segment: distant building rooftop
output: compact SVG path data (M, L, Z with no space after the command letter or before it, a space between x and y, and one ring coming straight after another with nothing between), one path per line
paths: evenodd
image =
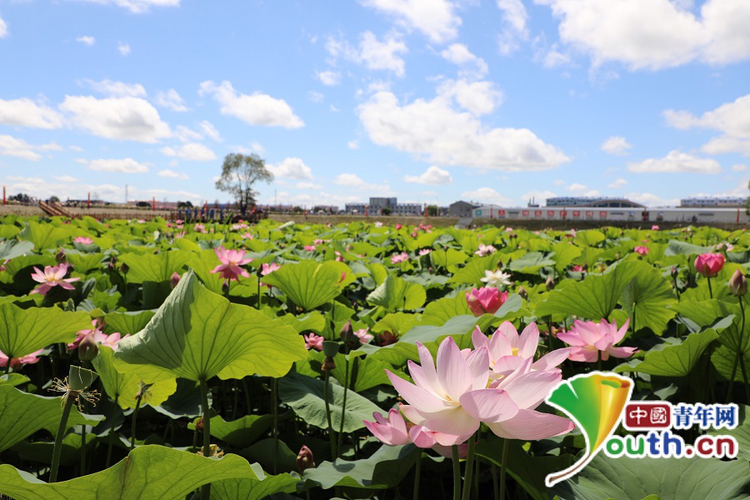
M644 207L644 205L622 198L612 197L555 197L546 199L547 207L562 206L570 207L574 206L589 207L596 207L627 208L627 207L638 208Z
M741 207L745 205L747 198L741 197L691 197L680 200L680 207Z

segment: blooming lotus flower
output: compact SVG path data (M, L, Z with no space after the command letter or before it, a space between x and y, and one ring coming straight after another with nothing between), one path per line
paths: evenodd
M648 247L642 246L637 246L634 248L634 252L639 254L640 255L646 255L650 252L649 251Z
M73 290L76 288L70 283L80 280L80 278L64 278L68 271L68 263L62 263L57 266L45 266L43 271L34 266L34 272L31 276L33 280L41 284L29 293L34 294L38 293L44 295L53 287L58 286L66 290Z
M305 347L307 350L314 349L321 351L323 346L324 337L317 335L313 333L308 334L310 335L303 335L305 342Z
M312 252L316 250L316 247L313 245L305 245L304 248L307 251Z
M198 223L194 225L194 231L200 233L205 233L207 232L204 225L199 223Z
M335 260L340 262L344 262L345 260L341 253L338 251L334 251L335 256Z
M480 280L486 284L486 286L493 287L506 286L511 285L512 282L510 280L511 275L500 270L493 271L485 270L485 277Z
M186 233L187 232L183 231L181 232L175 233L175 239L181 239L185 237Z
M327 242L323 239L315 239L314 242L315 245L325 244L323 243Z
M569 355L569 348L553 350L534 362L534 358L539 344L539 331L536 323L529 324L520 335L513 324L507 321L502 323L490 338L484 335L478 325L472 333L472 341L475 348L487 347L489 356L489 368L494 371L490 376L496 379L506 376L513 372L527 360L533 361L528 371L550 371L559 373L561 371L557 368Z
M402 252L402 253L391 256L391 262L394 264L400 263L409 260L409 256L406 252Z
M421 249L423 250L419 250L418 254L421 256L424 256L429 254L433 251L430 249Z
M658 225L652 225L652 230L656 231L660 230L660 226Z
M74 239L74 243L78 243L82 244L87 245L93 244L93 239L89 237L77 237L75 238Z
M586 269L581 265L575 265L570 269L574 272L586 272Z
M39 350L19 358L13 358L9 360L8 356L1 351L0 352L0 368L5 368L10 360L10 367L14 369L23 365L29 364L33 364L37 363L41 358L37 357L43 353L43 349Z
M265 276L271 273L280 269L282 265L275 263L264 263L262 264L261 275Z
M474 252L477 255L482 256L486 256L496 252L496 248L494 246L490 245L479 244L478 250Z
M254 239L254 235L248 232L240 235L244 239L250 239L250 240Z
M374 335L368 333L369 328L365 328L352 332L358 338L360 343L364 344L368 344L374 339Z
M500 292L497 288L491 287L484 287L478 289L474 288L470 291L466 293L467 305L475 316L480 316L485 313L494 314L503 304L507 300L508 292Z
M245 251L241 250L229 250L222 247L218 249L214 249L217 256L222 264L214 268L210 273L221 273L222 277L229 281L233 279L239 280L240 276L247 278L250 277L249 273L240 266L245 265L253 260L250 258L245 258Z
M396 230L400 230L402 227L402 225L400 224L396 224L395 227Z
M379 221L378 221L374 223L374 226L379 228L383 226L383 223Z
M716 251L721 252L729 252L733 250L735 246L728 242L723 242L718 244L714 247Z
M724 265L725 259L722 254L706 253L697 256L694 262L694 266L697 272L706 277L711 277L715 276L720 272Z
M607 361L610 355L617 358L628 358L636 351L636 347L613 347L623 340L629 324L629 318L619 330L614 322L610 324L605 319L599 323L576 320L570 330L558 333L557 338L573 347L570 350L569 359L573 361L596 362L601 354L601 360Z
M111 348L115 351L117 350L119 341L123 338L127 338L129 334L121 338L121 334L117 332L107 336L101 329L102 326L98 320L94 319L92 322L93 328L91 329L81 330L77 332L77 336L73 343L67 343L68 350L74 350L80 345L82 341L88 337L99 345L104 345Z
M387 420L379 413L373 413L375 422L364 420L363 422L368 430L379 440L384 443L393 446L409 444L411 441L406 423L399 410L394 408L389 411Z

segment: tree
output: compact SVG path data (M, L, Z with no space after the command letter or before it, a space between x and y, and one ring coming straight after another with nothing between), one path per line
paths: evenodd
M437 206L435 205L428 205L425 210L425 215L431 217L433 217L438 216L439 210Z
M224 159L221 176L216 182L216 189L232 194L235 198L240 209L242 216L245 216L248 206L254 205L257 192L252 189L253 184L259 181L270 182L274 179L273 174L265 167L265 161L256 154L245 155L236 153L230 153Z
M60 201L59 197L53 195L53 196L50 197L48 201L50 203L59 203Z
M384 216L389 216L392 214L392 210L391 208L386 206L381 209L381 214Z

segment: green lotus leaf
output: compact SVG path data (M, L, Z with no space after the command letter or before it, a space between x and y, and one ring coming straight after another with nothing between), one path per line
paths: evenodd
M508 267L513 271L519 272L525 274L537 274L542 267L551 267L555 265L555 261L549 258L553 256L546 256L541 252L528 252L523 257L513 260Z
M212 436L232 445L239 448L244 448L249 446L255 442L260 436L273 426L273 415L247 415L236 420L230 421L225 421L219 414L210 418L210 432ZM189 429L195 429L194 424L190 424Z
M128 334L135 334L144 329L155 313L149 309L144 311L128 312L113 312L105 315L104 319L105 323L105 332L109 334L119 332L124 336Z
M393 274L389 274L385 281L367 296L367 301L371 304L383 307L390 312L394 312L400 310L413 310L422 306L426 299L426 293L424 287L419 284L407 281Z
M146 445L134 449L127 457L108 469L92 474L65 481L48 484L25 472L20 471L9 465L0 465L0 492L17 500L64 499L87 500L132 500L155 499L174 500L183 499L194 490L205 484L231 479L258 479L253 469L245 459L236 455L229 454L220 459L206 458L195 454L155 445Z
M57 248L60 241L68 239L71 235L70 231L47 224L31 221L25 222L25 227L18 235L19 239L33 243L35 249L39 252L48 248Z
M625 288L619 302L629 314L632 321L635 314L635 332L643 328L648 328L657 335L662 335L666 329L667 325L675 313L669 308L677 302L668 280L662 276L661 271L641 261L635 261L629 264L637 270L636 277Z
M713 435L732 436L737 440L739 451L738 456L749 462L750 462L750 417L750 406L744 405L738 405L739 420L736 428L732 429L724 429L726 428L708 430L706 434Z
M445 297L435 301L429 302L425 307L420 324L425 325L430 325L441 326L455 316L468 315L472 314L466 301L465 293L458 292L454 297Z
M481 279L485 277L485 271L495 271L500 257L499 251L488 256L479 258L474 258L468 262L465 266L456 272L449 280L450 283L465 284L476 286L485 286Z
M188 271L144 329L136 335L121 340L115 355L117 370L125 372L131 370L147 382L177 377L198 381L218 376L223 379L243 377L254 374L275 377L284 376L295 361L306 358L304 340L294 329L247 306L230 303L227 299L206 289L198 280L193 271ZM130 367L118 366L119 362L128 363Z
M466 253L450 248L446 250L442 249L434 249L429 255L434 266L439 266L444 269L448 269L451 266L465 263L469 257Z
M0 351L12 358L22 357L57 342L74 342L77 331L91 328L91 318L84 312L67 312L57 308L38 308L22 309L10 303L2 303L0 307Z
M68 253L66 255L67 259L73 266L74 271L85 275L90 271L103 268L103 264L102 262L104 255L100 253L92 253L88 254L84 253Z
M259 464L252 464L251 467L258 480L248 478L236 479L230 479L216 482L212 484L211 493L211 498L217 500L235 500L239 499L248 500L260 500L269 497L278 493L292 493L296 491L299 478L290 474L266 475Z
M355 280L354 272L342 262L330 261L322 263L312 260L303 260L297 264L287 263L278 270L271 273L262 278L262 282L279 288L296 305L306 310L311 310L330 302L341 293L344 288Z
M683 377L688 375L706 348L720 336L712 329L707 329L702 332L689 334L682 343L674 345L666 345L662 348L653 348L645 354L645 359L641 363L621 364L616 368L614 372L637 372L660 376L675 377Z
M194 258L194 254L190 252L181 250L173 250L154 254L150 254L138 255L134 253L124 253L118 256L118 260L127 265L129 269L127 275L127 279L129 283L155 282L157 283L169 281L174 273L179 271Z
M7 241L0 242L0 260L4 261L13 259L15 258L32 252L34 248L34 244L30 241L7 240Z

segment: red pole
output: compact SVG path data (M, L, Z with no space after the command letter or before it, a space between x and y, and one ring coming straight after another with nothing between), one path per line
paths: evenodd
M90 210L91 200L91 196L89 191L87 201L87 208L89 208Z
M366 205L365 210L365 216L368 217L369 215L369 205Z

